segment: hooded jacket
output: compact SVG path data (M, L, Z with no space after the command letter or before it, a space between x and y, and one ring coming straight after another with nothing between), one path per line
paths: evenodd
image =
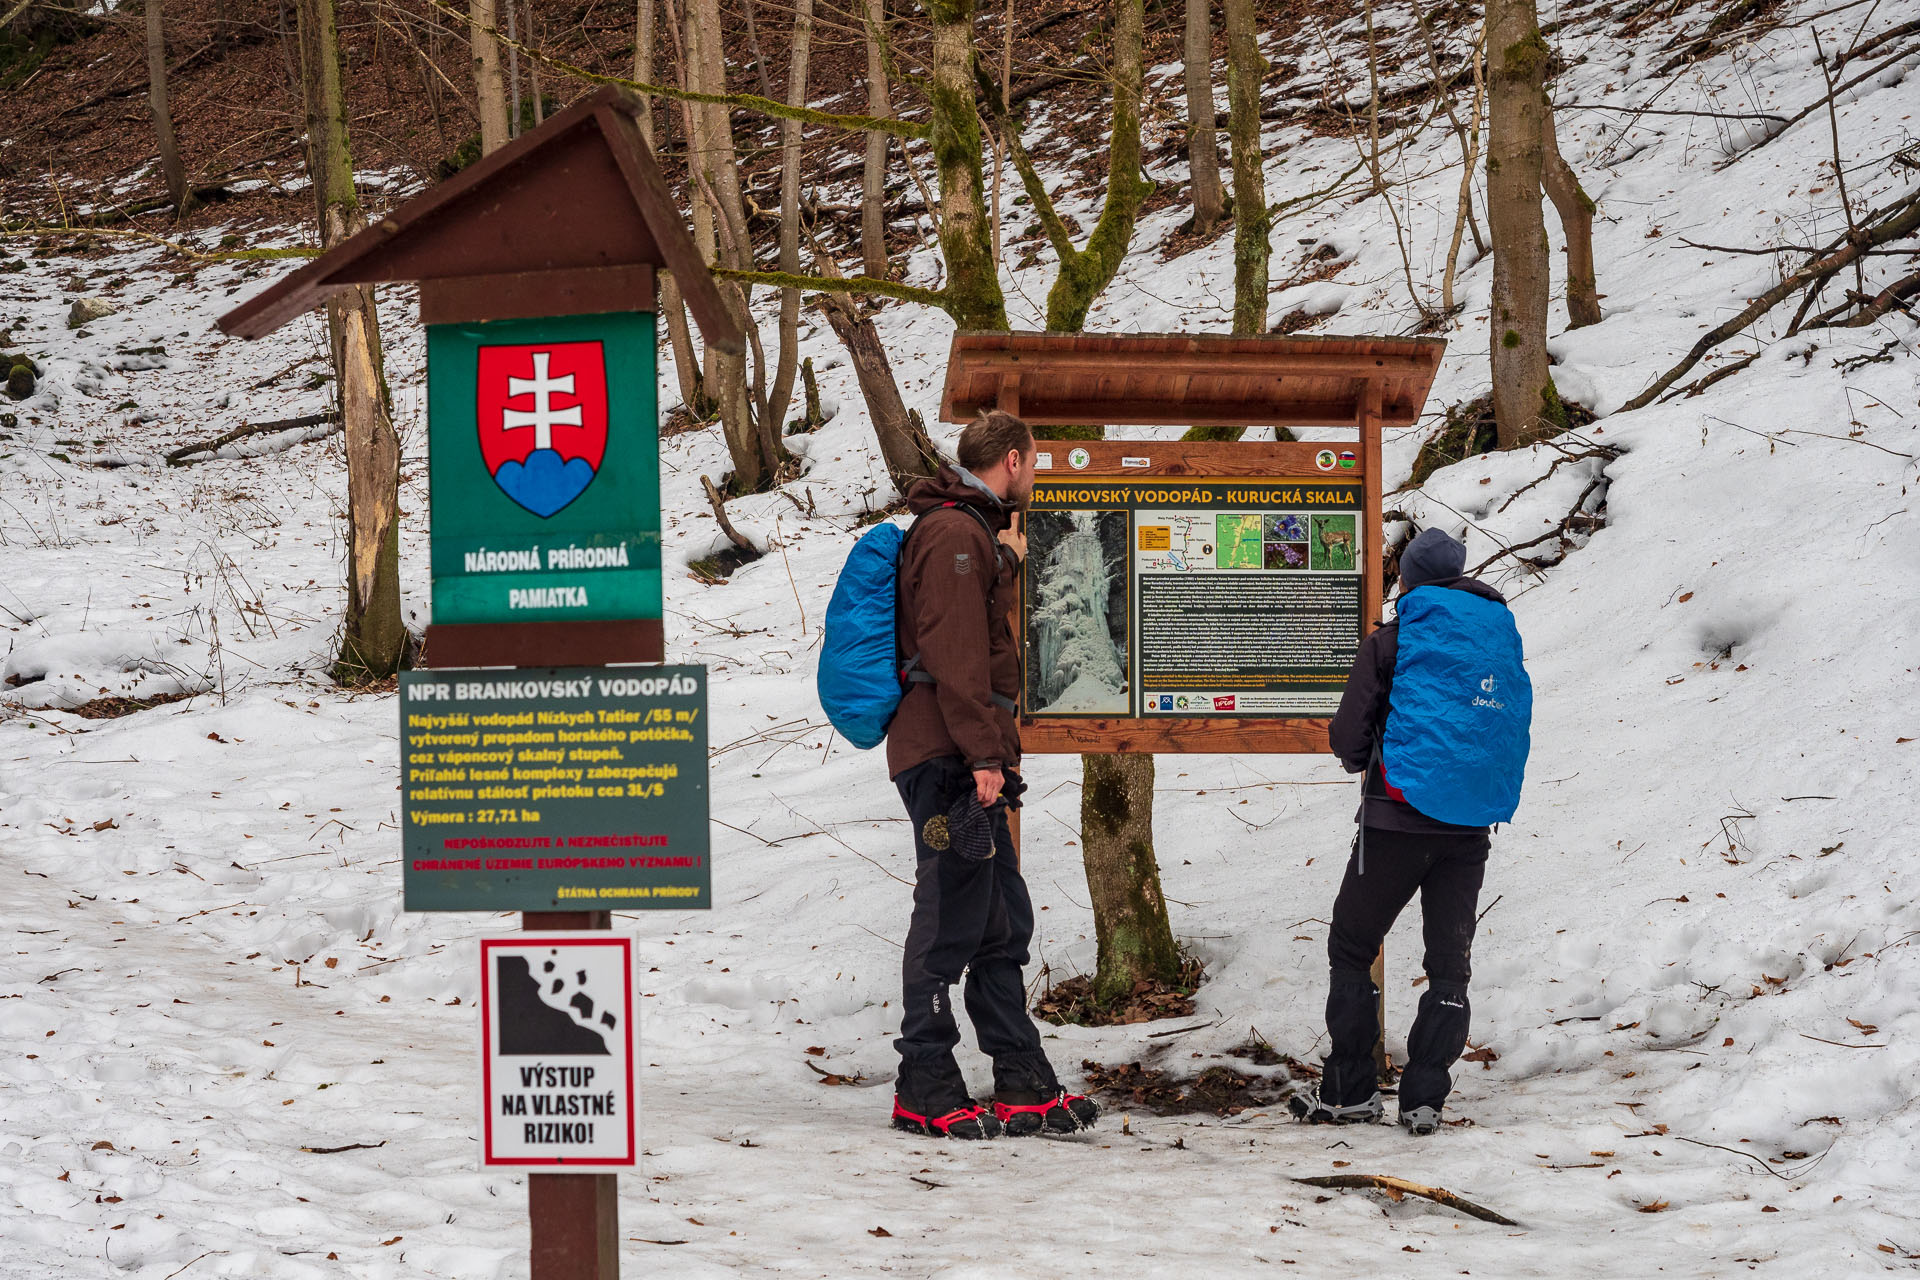
M1430 817L1387 792L1384 767L1368 768L1377 747L1383 740L1397 658L1398 621L1386 623L1362 640L1330 731L1330 745L1348 773L1366 773L1363 803L1356 820L1371 828L1419 834L1485 834L1489 828L1452 825ZM1507 603L1499 591L1467 576L1454 576L1419 584L1464 591L1501 604Z
M910 682L887 732L888 768L892 777L933 758L958 756L971 768L1017 766L1020 756L1018 725L1012 707L1021 689L1021 667L1011 617L1016 601L1019 558L988 532L1010 528L1012 509L963 467L943 465L936 477L913 484L906 499L916 519L903 547L898 582L897 633L903 665L914 657L933 682ZM971 507L984 522L959 506Z

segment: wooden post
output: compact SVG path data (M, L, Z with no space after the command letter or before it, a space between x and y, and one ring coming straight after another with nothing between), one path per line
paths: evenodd
M1369 379L1360 394L1359 434L1363 476L1363 544L1380 538L1382 526L1382 391L1378 380ZM1368 548L1363 573L1363 618L1369 634L1382 624L1384 576L1383 545ZM1379 1034L1373 1049L1377 1067L1383 1075L1391 1070L1391 1060L1385 1048L1385 958L1383 945L1371 964L1370 977L1378 993L1376 1010Z
M612 1174L529 1174L530 1280L619 1280L618 1177ZM521 919L525 931L610 930L611 911L581 911L577 912L524 912Z

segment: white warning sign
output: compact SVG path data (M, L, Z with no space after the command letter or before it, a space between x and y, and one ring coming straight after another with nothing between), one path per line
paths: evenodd
M635 1080L636 1035L633 939L602 932L499 936L480 940L482 1025L483 1166L631 1167L635 1164L637 1095Z

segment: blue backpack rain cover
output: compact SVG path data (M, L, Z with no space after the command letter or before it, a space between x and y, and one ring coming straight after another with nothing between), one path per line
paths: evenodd
M836 730L856 747L864 750L879 745L903 695L897 652L896 625L898 566L906 531L889 521L876 526L859 539L849 555L832 594L825 621L823 644L817 674L817 692L821 705Z
M1462 590L1422 586L1404 594L1398 605L1398 647L1381 759L1387 781L1419 812L1444 822L1465 826L1486 826L1510 820L1517 809L1529 750L1532 689L1525 670L1521 639L1507 607Z

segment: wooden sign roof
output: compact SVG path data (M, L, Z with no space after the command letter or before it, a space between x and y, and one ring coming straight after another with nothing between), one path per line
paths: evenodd
M1094 334L963 332L953 338L940 413L943 422L966 422L982 410L1003 407L1032 424L1358 426L1371 389L1378 389L1382 426L1411 426L1420 415L1446 343L1440 338L1233 336L1170 333Z
M544 297L554 309L518 312L533 315L623 309L652 310L651 269L670 269L708 345L737 353L744 336L724 305L636 122L638 99L609 85L417 197L221 318L222 330L249 338L264 336L349 285L415 280L483 297L497 280L514 296L538 306Z

